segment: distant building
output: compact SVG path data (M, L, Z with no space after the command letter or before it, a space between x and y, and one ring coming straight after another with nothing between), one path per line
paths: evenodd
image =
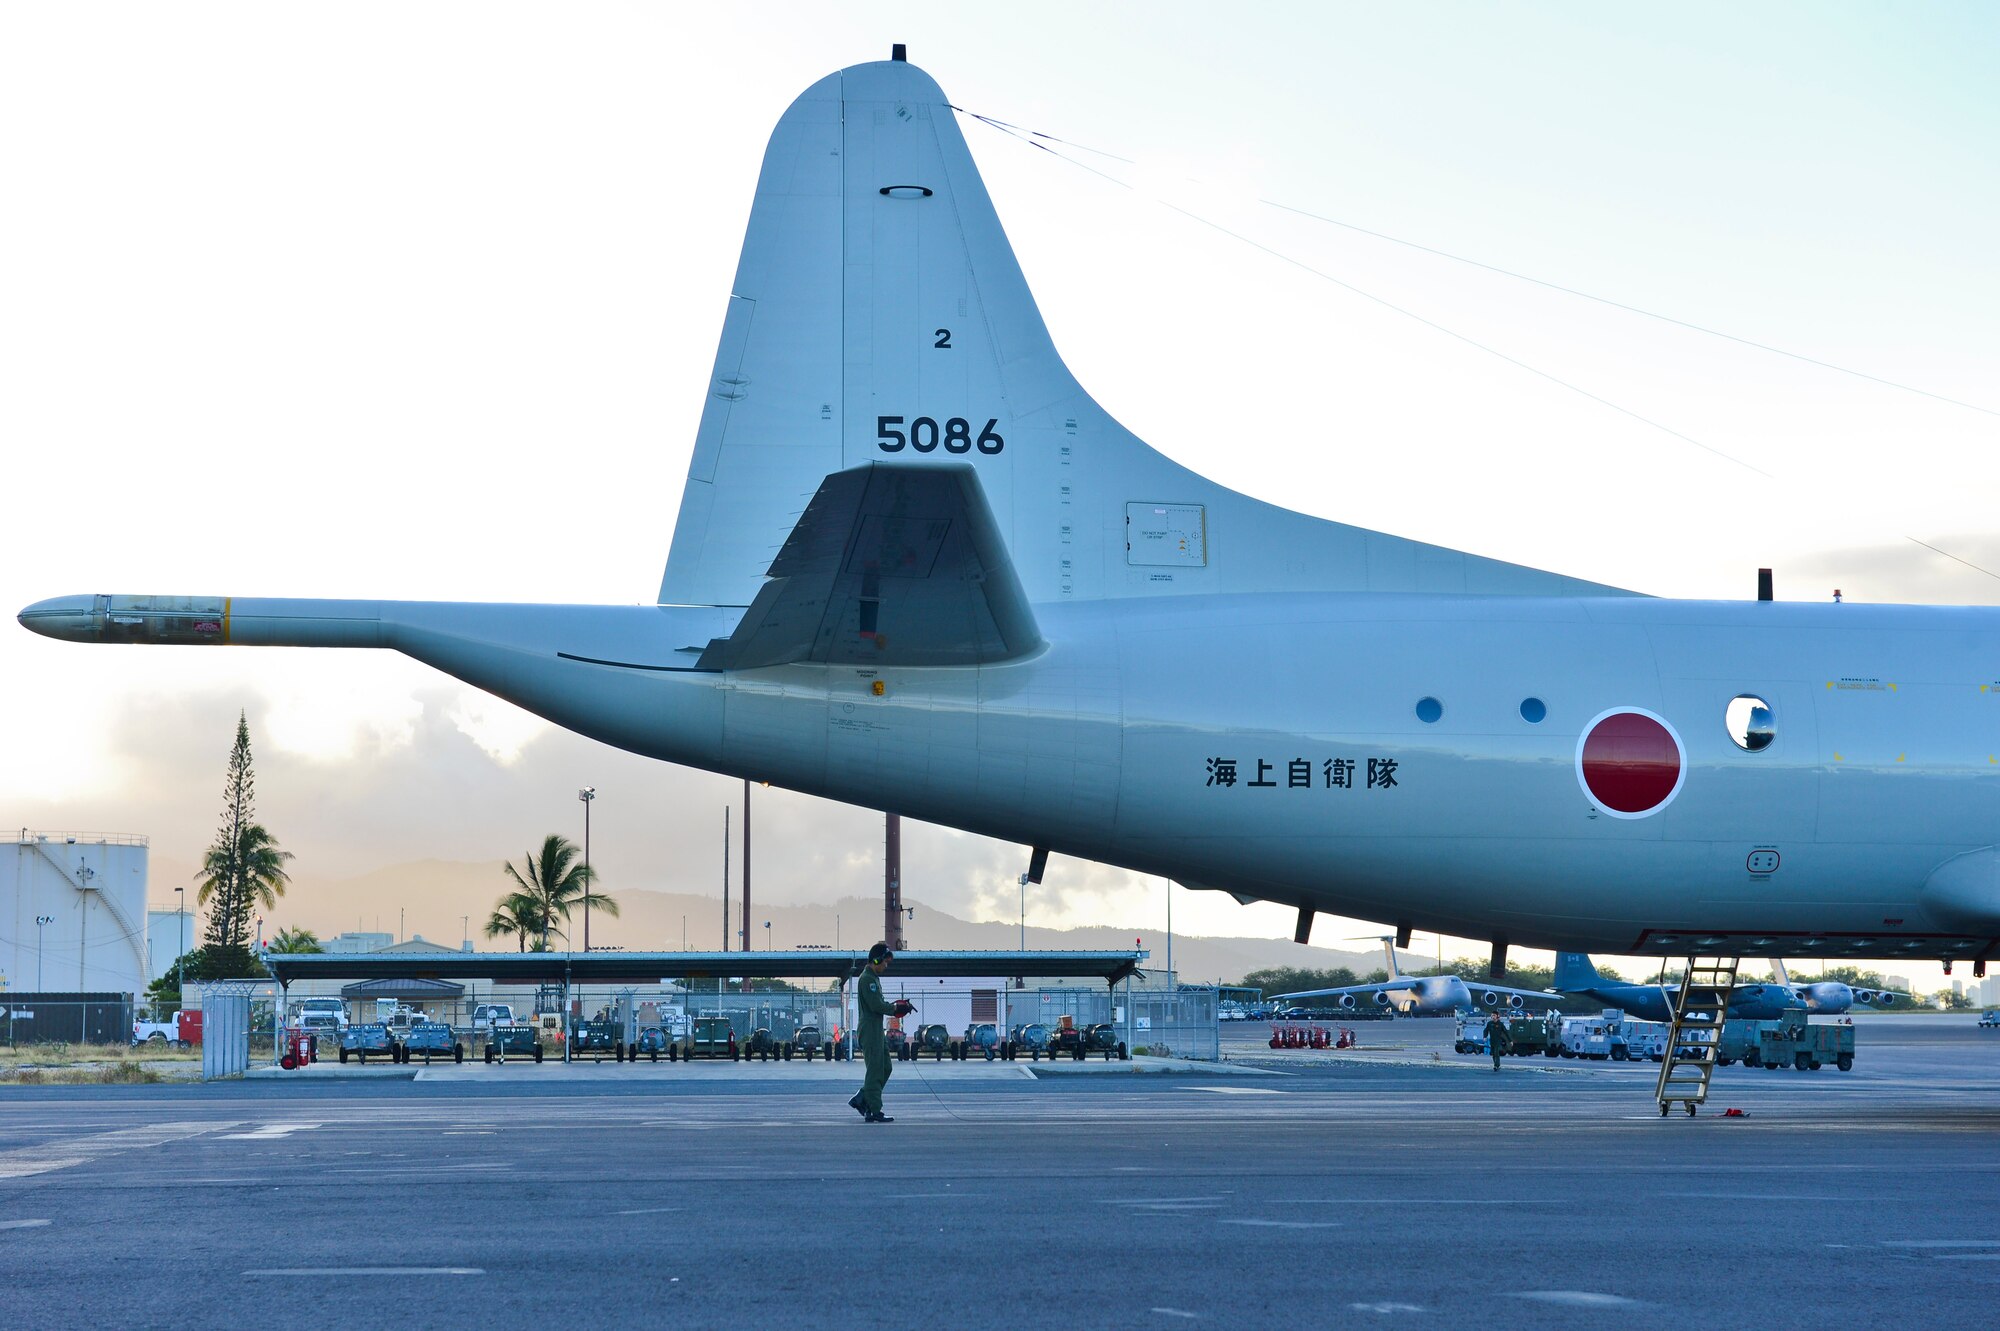
M1884 975L1882 980L1886 988L1904 993L1913 992L1910 978L1897 975Z
M150 969L147 941L148 842L143 835L39 831L22 828L11 848L0 842L0 987L18 990L136 994L144 989Z
M177 959L187 951L200 947L199 922L194 910L179 911L154 907L148 909L146 933L149 962L147 972L148 981L156 980L170 973Z
M357 932L342 933L322 942L323 949L330 954L356 954L380 951L389 948L394 942L393 935L385 932Z
M392 944L375 950L382 952L396 954L457 952L461 949L451 945L438 943L427 940L420 934L415 934L406 942Z

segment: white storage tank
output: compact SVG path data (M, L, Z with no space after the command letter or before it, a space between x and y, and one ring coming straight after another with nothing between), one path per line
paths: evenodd
M0 844L0 987L10 991L142 993L148 977L147 917L148 839L139 835L20 830L13 845Z

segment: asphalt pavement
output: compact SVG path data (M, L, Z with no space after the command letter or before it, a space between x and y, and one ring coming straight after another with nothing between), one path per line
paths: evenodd
M1433 1319L1477 1327L1680 1327L1719 1319L1768 1329L1989 1315L2000 1292L2000 1032L1975 1031L1971 1017L1863 1017L1851 1073L1723 1069L1702 1115L1661 1119L1650 1099L1655 1066L1457 1057L1448 1021L1357 1023L1358 1051L1268 1051L1266 1025L1224 1027L1234 1073L1055 1075L898 1063L886 1099L895 1124L864 1126L844 1102L860 1070L647 1065L511 1074L267 1078L209 1086L0 1089L0 1327L648 1326L1348 1326Z

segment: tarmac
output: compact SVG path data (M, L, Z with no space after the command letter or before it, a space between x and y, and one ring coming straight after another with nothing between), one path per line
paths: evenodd
M1861 1017L1853 1072L1722 1069L1702 1114L1661 1119L1651 1099L1653 1066L1454 1056L1448 1020L1357 1023L1358 1051L1268 1051L1265 1025L1224 1026L1227 1068L1148 1076L1141 1065L896 1064L887 1099L895 1124L864 1126L844 1103L858 1064L528 1065L316 1070L210 1085L0 1089L0 1324L25 1327L628 1326L1350 1326L1438 1319L1478 1328L1671 1327L1722 1320L1765 1330L1991 1316L2000 1288L2000 1032L1976 1030L1970 1015Z

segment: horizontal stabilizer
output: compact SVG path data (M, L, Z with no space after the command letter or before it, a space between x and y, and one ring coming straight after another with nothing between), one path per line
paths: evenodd
M800 662L850 665L965 666L1017 659L1040 648L1041 637L974 470L969 466L912 467L875 462L827 476L769 568L767 580L733 634L711 642L699 660L702 668L733 670Z

